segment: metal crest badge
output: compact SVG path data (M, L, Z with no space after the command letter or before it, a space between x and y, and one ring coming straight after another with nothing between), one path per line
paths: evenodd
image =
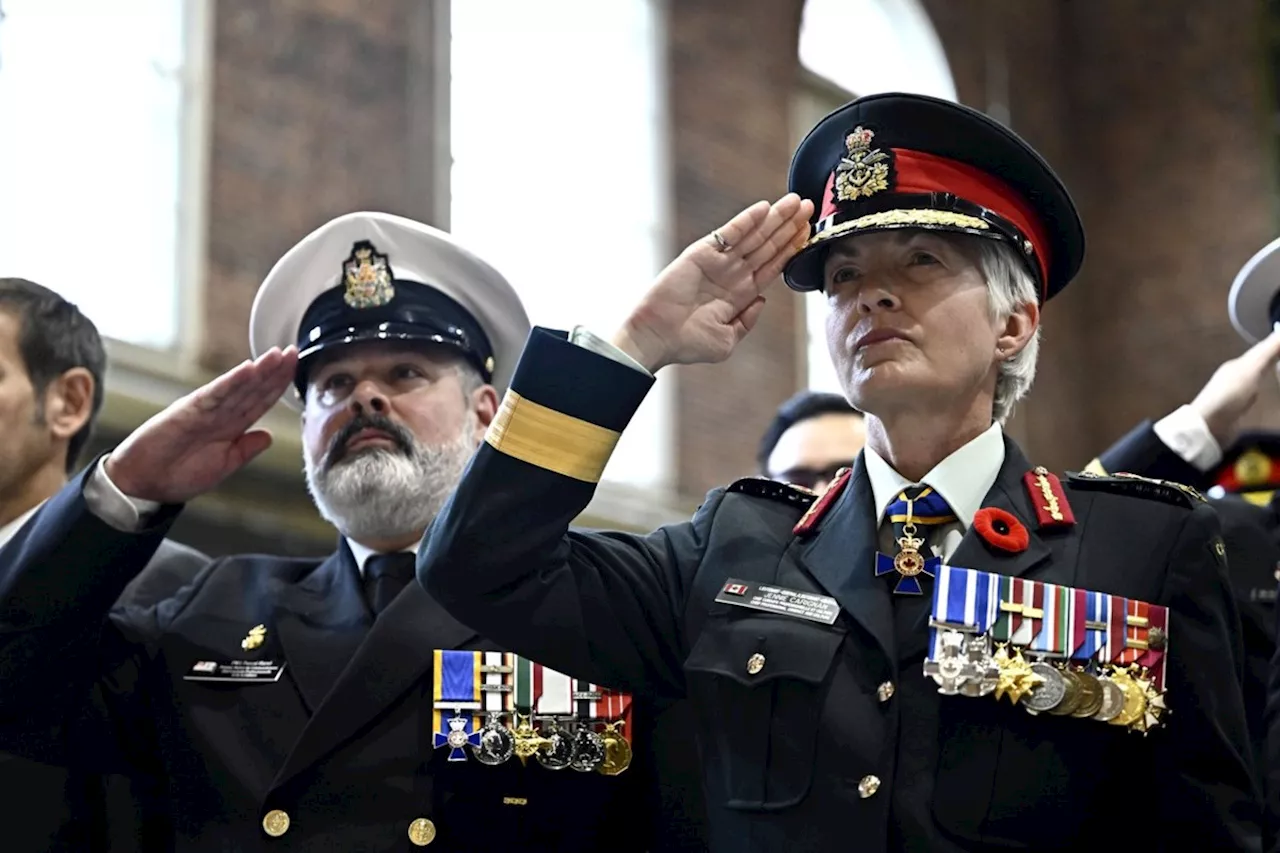
M246 636L241 642L241 646L243 650L248 651L254 650L260 647L264 643L266 636L266 629L263 624L259 624L250 629Z
M872 130L858 126L845 137L846 155L842 157L835 170L835 193L837 201L854 201L860 198L868 198L879 192L889 189L893 161L892 154L878 149L870 148L875 134Z
M344 300L351 308L364 309L382 306L391 302L395 295L393 276L387 255L378 252L370 241L362 240L353 244L352 253L343 264Z

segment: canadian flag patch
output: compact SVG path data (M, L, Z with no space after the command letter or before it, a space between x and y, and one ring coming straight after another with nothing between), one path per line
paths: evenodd
M738 595L742 595L746 594L748 588L745 584L737 583L728 583L725 586L723 591L727 594Z

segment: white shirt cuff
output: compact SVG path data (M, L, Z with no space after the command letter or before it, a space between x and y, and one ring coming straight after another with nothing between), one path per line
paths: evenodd
M569 337L569 342L632 368L652 378L652 374L640 363L607 340L595 334L583 326L577 326L572 331Z
M1202 472L1207 472L1216 466L1223 458L1222 450L1203 418L1188 405L1184 405L1155 423L1153 429L1157 437L1169 448L1189 464Z
M83 491L84 498L89 509L94 515L112 527L123 532L136 532L146 525L152 515L160 509L161 503L127 496L110 480L105 471L105 455L87 479Z

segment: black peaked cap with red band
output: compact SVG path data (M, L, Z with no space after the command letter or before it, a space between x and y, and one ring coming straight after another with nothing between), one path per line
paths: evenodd
M836 238L892 229L915 228L964 233L1007 242L1025 262L1038 285L1042 302L1056 294L1075 276L1083 260L1085 240L1079 215L1064 185L1041 156L1009 129L976 110L948 101L913 94L889 93L858 98L829 114L801 141L790 166L789 189L816 204L809 240L783 271L788 285L798 291L821 290L825 247Z

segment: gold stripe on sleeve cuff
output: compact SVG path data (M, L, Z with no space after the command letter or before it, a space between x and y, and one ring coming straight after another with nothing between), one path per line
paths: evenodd
M1104 468L1099 458L1095 458L1083 469L1087 473L1094 474L1100 476L1109 476L1108 472Z
M497 451L541 468L588 483L597 483L620 437L620 433L559 412L526 399L508 389L497 415L487 430L485 440Z

